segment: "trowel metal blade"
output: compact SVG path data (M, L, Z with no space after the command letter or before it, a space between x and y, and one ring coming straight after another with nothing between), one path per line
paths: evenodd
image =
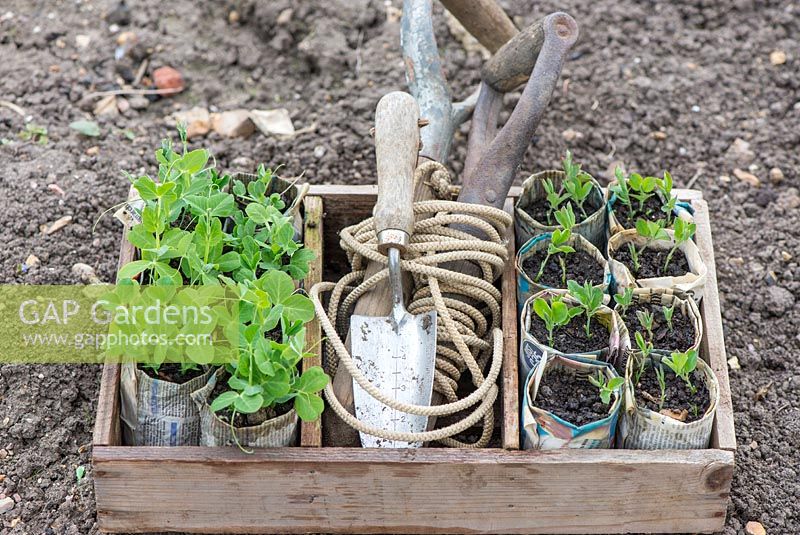
M372 317L355 315L351 317L351 353L358 368L376 388L389 397L408 404L419 405L430 405L432 396L436 349L436 311L418 315L404 314L398 323L391 317ZM353 381L354 398L356 417L367 424L384 429L402 432L423 432L427 430L428 420L426 416L414 415L394 410L375 399ZM414 448L423 446L421 442L411 443L384 439L360 432L362 447L401 448Z

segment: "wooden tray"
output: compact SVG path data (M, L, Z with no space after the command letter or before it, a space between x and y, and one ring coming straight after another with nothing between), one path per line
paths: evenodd
M705 326L701 351L720 381L721 395L709 449L684 451L587 450L519 451L516 286L513 262L509 262L501 282L503 294L504 368L501 377L501 449L463 450L428 448L409 450L375 450L322 447L320 424L302 424L300 447L258 450L249 456L235 448L178 447L131 447L122 445L119 420L119 366L104 366L93 440L93 463L99 529L104 532L291 533L536 533L713 532L723 530L734 464L735 437L708 209L699 191L681 190L678 198L692 202L698 227L696 240L709 271L701 312ZM325 253L325 271L346 269L336 236L340 229L369 215L375 202L376 187L315 186L305 201L305 246ZM305 283L310 285L322 278L323 262L320 254ZM134 253L124 236L119 263L126 263ZM319 325L311 325L308 344L319 341ZM509 233L509 251L514 256L513 228ZM510 212L517 188L505 206ZM317 364L312 358L305 366Z

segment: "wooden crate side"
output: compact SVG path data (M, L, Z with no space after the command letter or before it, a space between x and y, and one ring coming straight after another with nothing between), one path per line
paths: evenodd
M694 216L697 226L696 241L702 257L708 269L707 280L701 306L701 312L704 328L701 350L719 381L720 393L720 400L717 407L714 425L712 432L712 447L731 451L736 449L736 443L733 410L728 373L727 355L725 347L712 238L708 206L704 200L699 199L692 201L695 212Z
M105 364L102 371L92 442L93 446L122 446L121 431L119 391L120 364Z
M341 201L348 202L352 200L362 199L371 196L373 200L377 195L377 185L358 185L354 186L342 185L311 185L308 194L324 197L333 201ZM691 201L702 199L702 191L693 189L673 189L673 192L681 201ZM520 196L522 189L520 186L514 186L509 191L508 197L515 199Z
M309 265L309 272L303 283L307 292L313 285L322 280L323 260L323 200L317 196L306 196L304 200L305 217L304 224L304 244L307 249L315 251L318 255ZM313 366L321 366L322 362L321 355L322 348L321 341L322 337L320 323L316 318L307 325L306 336L307 350L316 356L303 359L303 371L307 370ZM301 422L301 430L300 445L308 447L322 447L321 418L314 422Z
M118 446L122 444L121 435L119 391L120 368L119 364L104 364L102 372L98 398L97 410L92 442L94 446ZM126 226L123 231L120 246L120 250L118 262L118 270L129 262L135 260L136 254L135 247L129 242L127 237L129 228ZM127 199L135 198L135 189L131 186Z
M184 531L198 533L532 533L714 532L723 528L733 465L733 453L720 450L675 451L577 450L534 452L494 450L464 451L433 449L411 450L382 450L295 448L260 450L248 456L232 448L121 448L99 447L94 451L98 519L103 532ZM231 509L231 496L236 496L234 515Z
M502 395L501 411L502 417L502 445L504 449L517 450L520 446L520 426L519 385L517 361L518 351L518 325L516 295L516 275L514 257L516 252L515 245L514 227L512 223L508 230L506 236L509 258L502 275L501 288L503 299L502 305L503 351L503 368L500 376L502 383L501 391ZM508 198L504 208L506 212L513 214L513 200Z

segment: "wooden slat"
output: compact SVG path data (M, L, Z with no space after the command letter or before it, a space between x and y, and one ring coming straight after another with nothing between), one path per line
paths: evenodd
M102 530L116 532L182 531L200 533L534 533L711 532L723 529L734 453L720 450L673 451L593 450L560 450L541 452L490 450L450 450L431 448L412 450L324 448L292 448L260 450L249 456L233 448L119 448L99 447L94 450L98 519Z
M316 259L309 264L309 271L304 281L306 292L314 285L322 280L323 260L323 200L317 196L306 196L304 200L305 217L304 230L304 244L306 248L317 253ZM303 359L303 371L313 366L321 366L322 362L321 355L322 348L321 341L321 326L316 318L306 325L307 349L316 356ZM321 419L314 422L301 422L301 432L300 445L308 447L322 447Z
M503 299L502 305L503 351L503 368L501 373L502 389L502 436L501 436L503 448L513 450L520 449L520 432L519 421L520 417L517 354L518 356L516 289L516 274L514 262L515 247L514 224L509 227L506 237L509 255L509 259L502 275L501 288ZM509 213L513 214L513 199L507 199L504 210Z
M92 442L93 446L122 446L121 433L119 392L120 370L120 364L104 364L102 373L97 406L96 420L94 426Z
M701 350L718 380L720 389L720 399L716 412L711 447L732 450L736 450L736 441L726 353L721 315L710 221L707 202L695 199L692 203L695 210L694 218L697 225L696 240L701 255L708 269L707 280L701 304L701 311L704 328Z
M118 446L122 444L121 435L119 390L120 370L120 364L104 364L98 398L97 412L92 441L94 446ZM117 270L136 258L136 249L127 239L129 227L125 226L123 230L120 247ZM136 194L135 188L131 187L128 194L128 200L135 198Z

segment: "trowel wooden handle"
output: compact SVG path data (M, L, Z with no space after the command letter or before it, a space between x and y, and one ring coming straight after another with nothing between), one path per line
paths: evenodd
M383 96L377 106L375 118L375 145L378 183L378 196L374 213L379 249L385 252L390 246L404 250L413 229L414 222L413 207L413 176L417 162L419 147L419 108L415 99L407 93L396 91Z

